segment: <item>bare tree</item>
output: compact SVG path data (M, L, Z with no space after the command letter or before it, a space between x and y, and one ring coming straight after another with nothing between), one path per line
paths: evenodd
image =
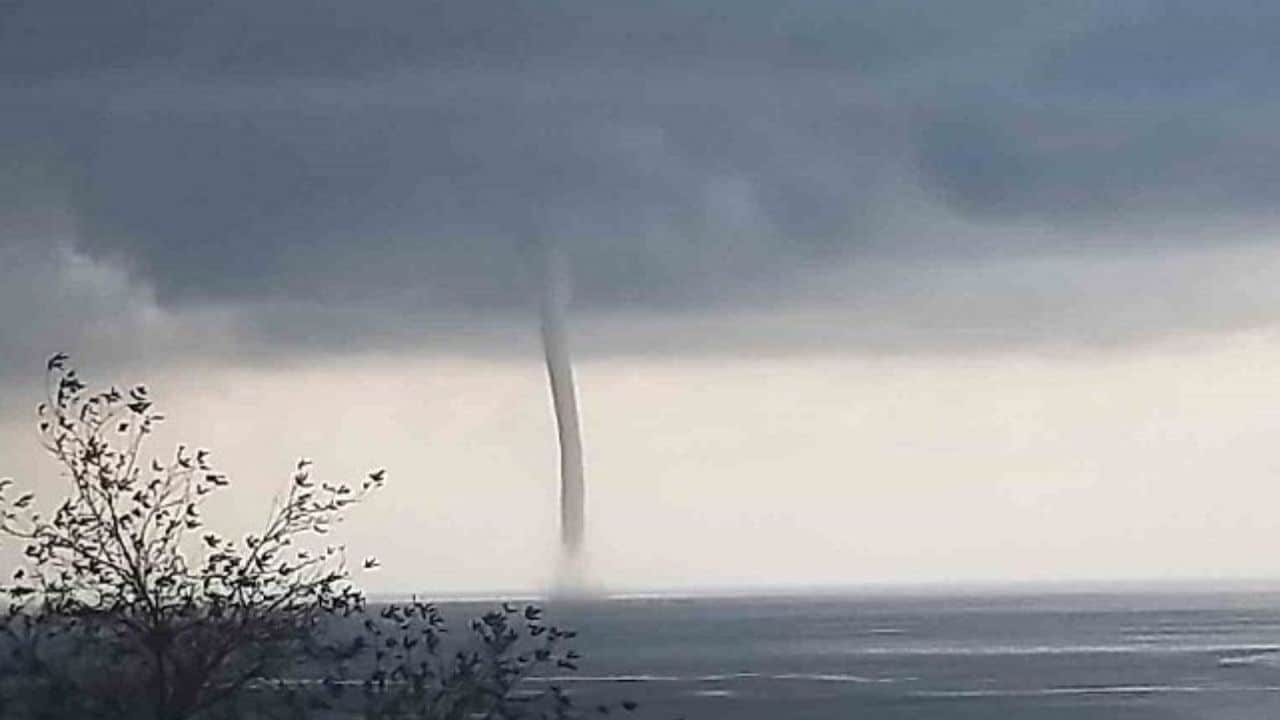
M207 500L228 486L228 479L211 466L209 452L179 447L167 462L143 457L144 441L163 417L154 409L146 387L90 393L62 354L48 362L47 401L39 407L40 432L45 448L59 463L69 484L64 501L48 516L36 510L35 492L19 492L10 480L0 481L0 533L24 543L23 561L0 591L8 603L10 657L27 682L7 712L18 713L24 701L43 693L89 716L121 715L169 720L191 717L234 701L247 687L270 676L312 638L316 624L333 613L348 614L363 607L364 596L352 585L342 546L324 543L324 537L345 511L382 485L385 472L376 470L356 485L316 483L307 460L299 461L284 497L274 505L262 530L235 540L206 528L202 509Z
M546 674L577 671L578 654L565 645L575 634L544 622L540 608L506 605L477 619L458 643L447 642L444 620L434 605L418 602L370 607L352 582L341 545L325 544L325 537L346 510L383 485L384 471L374 471L356 485L316 482L305 459L298 462L286 492L272 507L262 531L234 539L206 527L201 508L230 482L211 465L209 452L181 447L166 461L144 458L145 441L161 419L144 387L91 394L62 354L48 362L47 399L38 409L40 438L65 475L64 497L50 515L38 511L35 491L20 491L11 480L0 480L0 536L22 543L23 555L10 580L0 583L0 599L7 605L0 621L0 715L6 718L143 718L151 720L228 717L350 717L442 720L582 717L571 699ZM591 707L593 713L636 709L634 702ZM354 699L342 689L361 687Z

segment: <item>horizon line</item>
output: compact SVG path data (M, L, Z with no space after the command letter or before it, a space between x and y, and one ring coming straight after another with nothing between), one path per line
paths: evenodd
M558 597L555 588L536 589L532 588L480 590L384 591L366 593L371 602L391 602L415 597L445 602L526 601L544 602L568 599L572 601L600 601L704 599L879 597L993 597L1099 595L1213 595L1217 594L1280 593L1280 576L1262 577L1205 577L1000 580L980 580L957 582L933 581L888 581L857 583L825 583L782 585L733 585L599 588L592 592L570 598Z

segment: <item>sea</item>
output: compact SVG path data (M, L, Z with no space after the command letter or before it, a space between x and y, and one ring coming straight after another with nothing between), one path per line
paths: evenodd
M1153 719L1280 720L1280 593L1255 591L1127 592L1015 592L776 595L715 597L627 596L547 604L549 619L579 631L580 670L536 679L566 687L582 705L629 699L641 704L634 717L670 719L807 720L1013 720ZM442 604L450 619L485 610L485 603Z

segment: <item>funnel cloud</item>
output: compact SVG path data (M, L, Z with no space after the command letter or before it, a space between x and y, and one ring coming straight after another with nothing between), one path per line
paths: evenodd
M541 307L541 335L556 421L560 454L560 523L563 557L571 571L580 560L585 530L585 497L583 457L579 411L568 343L565 316L571 290L567 264L562 253L554 243L543 243L544 279Z

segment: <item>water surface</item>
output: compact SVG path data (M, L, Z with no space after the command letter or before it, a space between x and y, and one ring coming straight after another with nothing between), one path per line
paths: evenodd
M1175 595L1087 594L890 597L625 598L549 606L552 619L580 630L578 646L585 657L581 672L543 680L563 684L584 699L630 697L642 702L646 717L839 719L882 718L889 720L986 718L1052 720L1074 718L1259 720L1280 718L1280 595L1252 593L1200 593ZM447 604L446 612L455 619L478 611L483 605Z

